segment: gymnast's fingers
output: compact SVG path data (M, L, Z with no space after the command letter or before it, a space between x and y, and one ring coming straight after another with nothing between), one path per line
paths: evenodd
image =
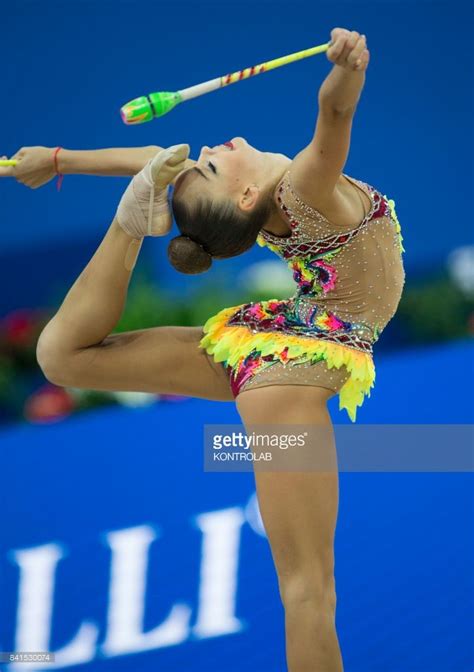
M331 32L331 43L335 45L336 40L342 36L344 36L348 37L350 33L351 32L346 29L342 28L334 28Z
M48 179L40 178L38 179L31 179L25 182L24 184L32 189L37 189L45 184L50 180Z
M0 166L0 177L9 177L13 176L13 166ZM2 160L6 160L9 158L6 156L1 156L0 159Z
M360 56L356 61L354 68L357 71L365 71L367 68L370 58L370 53L369 51L366 47L362 52Z
M23 184L23 185L32 189L36 189L46 182L42 179L29 174L25 176L17 176L17 182Z
M360 36L357 40L355 45L348 55L347 58L347 63L354 69L356 69L356 64L361 58L362 54L366 48L366 43L365 36Z
M27 149L28 148L22 147L10 158L13 160L21 160L25 154Z
M350 32L346 41L344 49L337 62L342 65L347 65L349 56L357 44L358 40L360 36L357 31Z
M332 62L337 62L344 50L346 42L350 34L348 30L336 28L331 31L331 45L327 51L327 58Z

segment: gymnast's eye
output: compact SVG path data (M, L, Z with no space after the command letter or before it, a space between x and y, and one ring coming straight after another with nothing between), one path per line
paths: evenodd
M208 165L215 174L217 173L216 169L213 163L209 162L208 161Z

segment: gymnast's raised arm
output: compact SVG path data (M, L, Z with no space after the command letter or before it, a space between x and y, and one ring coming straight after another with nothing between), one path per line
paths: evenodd
M335 65L321 86L318 95L319 111L314 135L309 145L296 156L291 166L291 176L293 187L307 204L322 211L332 210L337 207L338 193L336 188L348 156L350 145L352 122L365 80L365 73L369 60L369 53L364 35L339 28L331 30L331 45L327 52L327 58Z
M80 174L106 176L132 176L138 173L163 147L153 145L143 147L98 149L94 150L71 150L61 148L57 154L55 162L55 149L41 146L24 147L17 151L11 158L18 161L16 166L0 167L0 177L13 177L19 182L34 189L42 186L53 179L57 173L65 175L72 174ZM188 158L185 168L191 168L196 162Z

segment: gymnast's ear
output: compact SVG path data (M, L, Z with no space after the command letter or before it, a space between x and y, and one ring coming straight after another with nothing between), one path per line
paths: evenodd
M255 206L259 198L260 194L260 189L257 184L252 184L247 186L245 190L241 195L238 202L238 205L241 210L245 212L250 212Z

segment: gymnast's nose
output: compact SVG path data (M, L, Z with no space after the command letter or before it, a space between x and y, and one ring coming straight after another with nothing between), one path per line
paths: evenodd
M214 155L216 152L216 148L211 148L207 146L203 146L201 149L200 157L198 158L205 158Z

